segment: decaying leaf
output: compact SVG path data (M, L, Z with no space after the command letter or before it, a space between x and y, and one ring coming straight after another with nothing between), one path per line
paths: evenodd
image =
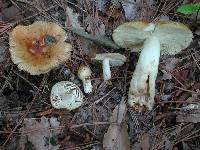
M126 19L128 20L132 20L136 18L137 13L140 7L141 1L139 0L132 0L128 1L122 1L122 6L124 10Z
M26 149L24 145L28 142L27 141L31 142L36 150L58 150L60 146L61 145L53 145L56 143L52 143L53 135L55 135L59 133L57 129L51 131L50 128L55 128L59 127L59 123L56 118L51 118L49 119L45 117L41 117L41 121L39 123L36 119L28 118L24 120L24 125L21 129L22 133L22 135L20 139L20 146L21 150L22 150Z
M179 114L181 115L177 115L176 120L177 122L181 122L181 123L185 122L189 122L196 123L200 122L200 114Z
M150 138L150 137L148 133L144 133L143 137L142 138L141 145L142 143L142 150L149 150L150 148L150 142L149 144L150 140L149 142Z
M125 122L123 122L125 114L126 114L126 106L123 100L122 100L121 104L117 106L116 106L110 119L110 120L112 123L109 127L107 133L105 133L103 141L103 144L104 150L130 150L130 142L128 138L127 126Z
M184 112L177 115L176 120L178 122L189 122L196 123L200 122L200 114L198 113L193 113L195 112L191 110L198 110L200 109L199 105L200 107L200 103L198 102L199 103L195 103L187 104L185 107L183 104L183 110L187 110L190 112ZM198 99L198 95L194 94L192 94L192 97L190 97L185 101L189 102L196 101L194 100Z
M66 12L68 16L68 21L67 21L73 28L82 29L82 28L78 20L79 14L78 14L74 12L73 11L70 7L66 7Z
M95 33L99 35L105 35L105 25L104 25L102 20L100 20L98 13L97 14L96 12L94 17L89 16L88 15L84 21L87 26L87 30L86 28L87 31Z
M115 122L120 125L122 122L125 116L126 112L126 105L122 99L122 101L119 106L118 104L113 111L113 113L110 119L110 122Z
M178 62L179 63L181 60L177 58L169 58L164 60L164 64L162 65L161 66L162 72L164 73L162 79L163 80L171 80L172 78L172 76L170 72L172 72L175 68Z
M150 148L150 134L149 133L145 133L139 137L142 138L138 141L140 142L135 142L133 146L132 146L134 150L149 150Z
M95 0L96 6L98 9L98 10L103 11L105 8L106 2L108 1L104 0Z

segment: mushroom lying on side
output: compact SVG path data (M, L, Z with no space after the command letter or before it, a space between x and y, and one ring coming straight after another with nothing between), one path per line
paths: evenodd
M94 60L103 61L103 77L105 81L111 79L111 72L110 67L113 66L113 67L116 66L121 66L126 62L126 58L125 56L118 53L103 53L101 54L96 54L96 58L95 56Z
M174 22L159 22L155 24L151 23L149 24L141 22L131 22L120 25L117 29L114 30L113 37L114 41L120 46L131 49L132 51L137 52L141 51L141 53L135 70L133 74L129 89L128 102L132 107L137 103L140 105L144 105L150 110L152 109L154 101L155 91L155 81L157 76L158 70L159 60L160 54L175 54L186 48L192 40L193 36L192 32L184 25L180 23Z
M91 83L91 79L90 78L92 73L91 69L87 66L80 66L78 70L78 77L82 80L84 89L85 94L86 93L91 93L92 92L92 88L93 88Z
M28 26L24 26L20 25L16 26L10 34L9 39L11 57L14 64L17 64L19 69L29 72L32 75L37 75L49 72L52 69L65 61L70 58L72 48L70 44L65 42L65 40L67 36L67 34L63 28L55 23L50 22L38 21Z
M75 84L71 82L67 81L62 81L57 83L52 87L51 94L50 98L51 102L51 103L53 107L58 109L65 108L69 110L72 110L77 108L80 107L83 101L83 94L79 87Z

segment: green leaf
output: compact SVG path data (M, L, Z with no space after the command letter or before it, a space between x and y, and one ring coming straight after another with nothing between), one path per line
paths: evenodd
M51 145L55 146L56 144L56 139L54 137L50 137L50 141Z
M186 15L195 13L196 12L200 9L200 2L192 4L187 4L180 6L177 10L177 12L179 12Z

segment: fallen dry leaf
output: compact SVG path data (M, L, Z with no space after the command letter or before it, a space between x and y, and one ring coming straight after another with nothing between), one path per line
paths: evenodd
M79 16L80 15L74 12L73 11L70 7L66 7L66 12L68 16L67 20L68 19L69 20L65 22L67 22L73 27L78 29L82 29L82 28L78 19Z
M55 128L59 127L59 123L56 118L53 118L53 117L49 119L45 117L41 117L41 121L39 123L36 119L30 118L28 118L24 120L24 125L21 129L22 135L20 139L19 143L21 150L23 150L25 149L25 145L27 142L27 141L31 142L36 150L58 150L60 146L61 145L52 145L50 140L54 137L52 136L59 133L57 129L55 129L56 132L51 131L49 128Z
M103 144L104 150L130 150L130 142L128 138L127 126L125 122L123 122L125 114L126 114L126 105L123 100L122 100L121 104L116 106L110 119L111 122L115 121L114 122L116 123L111 123L111 124L108 129L107 133L105 133L103 141Z
M150 148L150 142L149 144L150 140L150 135L148 133L144 133L142 137L141 146L142 144L142 150L149 150Z
M131 0L129 1L122 1L122 6L124 10L126 19L128 20L132 20L136 18L137 17L137 13L141 6L141 1L139 0Z
M179 63L181 60L177 58L167 58L166 60L165 58L163 65L161 65L161 69L163 73L163 75L161 79L164 80L171 80L172 78L171 72L174 70L178 62Z

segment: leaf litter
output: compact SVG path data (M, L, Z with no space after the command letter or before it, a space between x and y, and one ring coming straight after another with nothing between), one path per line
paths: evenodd
M127 124L124 122L126 111L126 105L124 102L124 100L122 100L120 104L116 106L114 110L113 111L112 115L110 118L111 125L109 127L107 131L104 135L103 144L104 149L107 150L130 150L130 142L128 136L127 128Z
M0 80L1 92L0 97L5 97L6 100L1 107L8 117L2 117L1 124L1 145L3 145L8 135L12 134L11 139L7 145L11 149L25 149L29 146L35 147L35 149L83 149L102 150L103 146L108 149L146 149L199 149L199 139L200 134L199 130L199 97L198 90L200 87L196 83L200 82L199 73L199 36L195 37L196 43L191 43L192 47L182 51L179 55L173 56L161 57L160 72L156 81L157 85L156 104L155 109L151 112L141 114L133 113L129 116L123 103L119 104L122 96L130 81L131 75L138 59L135 53L129 57L136 63L128 64L127 68L115 69L112 84L108 85L103 83L101 77L102 69L89 59L94 56L96 52L118 52L127 53L122 49L105 47L101 44L97 44L89 40L71 33L69 33L69 39L73 45L73 53L72 60L61 66L50 73L45 82L40 82L42 77L34 77L20 71L11 63L10 58L5 55L8 48L1 50ZM97 1L90 0L78 1L68 1L60 0L52 1L26 0L8 1L2 0L0 3L0 32L2 45L8 45L8 31L17 24L29 24L37 20L43 20L57 22L64 27L71 27L82 30L90 35L102 35L111 39L112 31L119 25L127 21L143 20L147 21L168 20L178 21L188 25L193 29L198 31L198 15L186 16L177 13L176 8L183 2L175 0L146 1L138 0L115 0L107 1L103 0ZM92 79L95 91L90 95L85 95L85 103L81 108L71 112L64 110L59 111L51 110L49 103L49 93L51 88L54 83L62 80L68 80L76 83L81 87L80 82L76 75L76 71L80 64L86 64L90 66L94 72ZM39 89L38 100L28 112L31 117L35 117L35 112L39 112L41 118L26 118L22 125L18 120L31 101L36 92L35 88ZM18 144L11 144L16 143L18 135L20 132L20 148ZM62 133L61 141L57 142L57 136ZM49 115L58 115L62 123L56 118ZM61 124L64 125L64 131L61 131ZM19 107L19 111L12 112ZM128 112L131 112L131 108L128 108ZM27 93L23 96L24 91ZM110 92L113 88L117 88Z
M29 118L24 119L23 127L20 129L22 134L19 143L21 150L25 150L25 146L27 142L31 142L35 149L38 150L58 150L60 146L61 145L55 145L57 144L53 141L56 141L56 136L61 133L60 126L60 122L58 122L57 118L51 117L52 118L47 118L43 116L40 121L36 121L39 119Z

